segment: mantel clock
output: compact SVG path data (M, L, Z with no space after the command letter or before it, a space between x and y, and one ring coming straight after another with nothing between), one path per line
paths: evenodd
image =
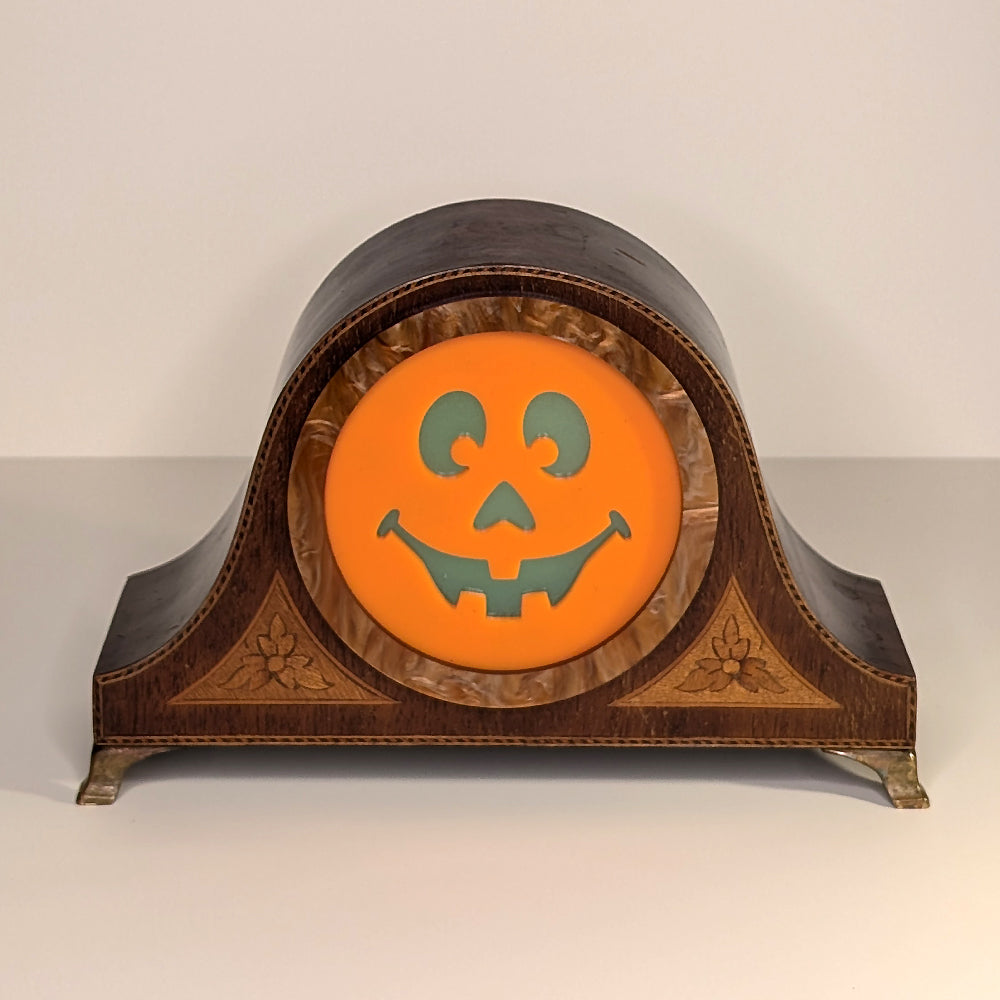
M719 328L701 299L677 271L642 242L613 225L566 207L495 199L445 206L400 222L367 241L336 267L309 302L290 339L276 399L247 482L212 531L183 556L127 580L94 674L94 755L79 802L113 802L128 765L173 747L212 744L390 744L812 747L852 757L876 769L896 806L926 806L915 765L916 680L882 587L823 560L787 523L765 488Z

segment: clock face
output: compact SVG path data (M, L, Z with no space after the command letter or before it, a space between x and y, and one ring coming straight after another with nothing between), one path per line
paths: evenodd
M348 588L369 615L400 642L435 660L482 671L527 671L568 660L598 646L629 623L646 604L666 572L679 535L682 504L680 474L671 442L652 405L626 377L587 350L540 334L508 331L478 333L451 339L415 354L376 383L347 418L332 451L325 482L325 520L332 553Z
M289 535L301 577L319 612L349 649L381 674L431 697L476 707L513 708L545 704L589 691L629 670L666 638L688 608L709 566L718 517L718 485L708 436L688 395L660 360L620 328L582 310L553 301L495 296L443 303L403 320L369 340L337 370L315 401L299 435L288 480Z

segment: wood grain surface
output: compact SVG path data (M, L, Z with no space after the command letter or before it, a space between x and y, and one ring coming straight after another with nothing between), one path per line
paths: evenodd
M213 743L741 744L910 749L915 743L916 680L880 584L832 566L802 542L769 501L717 327L703 303L675 270L641 242L608 224L568 209L522 202L476 202L439 209L392 227L362 246L332 273L304 312L286 356L284 380L244 491L206 540L171 563L128 580L94 677L95 745L105 747ZM325 603L288 529L306 516L301 492L288 505L296 446L324 450L330 436L302 434L333 379L361 352L433 317L466 316L480 306L456 306L471 299L508 312L527 300L540 316L583 316L621 332L620 348L676 379L710 444L718 487L718 521L706 571L677 620L652 646L622 656L627 661L573 690L529 704L464 704L430 696L386 672L377 650L345 634ZM265 678L258 657L307 657L370 694L367 702L300 694L317 675L274 661ZM244 697L257 682L270 701ZM238 690L228 704L219 691ZM661 690L673 683L670 704ZM300 691L295 700L277 691Z

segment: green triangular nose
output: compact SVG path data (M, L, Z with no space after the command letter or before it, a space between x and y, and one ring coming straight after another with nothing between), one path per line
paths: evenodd
M523 530L532 530L535 526L535 520L526 503L513 486L508 481L501 481L484 501L474 519L474 529L483 530L503 521L506 521Z

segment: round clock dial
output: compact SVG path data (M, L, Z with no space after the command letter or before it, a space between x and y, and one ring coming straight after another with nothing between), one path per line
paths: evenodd
M679 535L682 500L679 470L670 441L651 404L629 380L604 361L580 347L534 333L486 332L451 339L416 353L377 382L348 417L333 448L325 485L326 524L333 554L347 585L365 610L395 638L426 656L462 667L492 671L531 670L573 658L600 644L624 627L648 601L666 571Z
M303 580L319 610L345 644L382 674L432 697L478 707L517 708L574 697L623 673L654 649L680 620L702 582L714 544L718 512L718 488L712 452L702 422L685 391L661 361L616 326L577 308L545 300L496 296L462 300L430 308L381 332L344 364L320 393L300 433L289 478L288 509L291 544Z

